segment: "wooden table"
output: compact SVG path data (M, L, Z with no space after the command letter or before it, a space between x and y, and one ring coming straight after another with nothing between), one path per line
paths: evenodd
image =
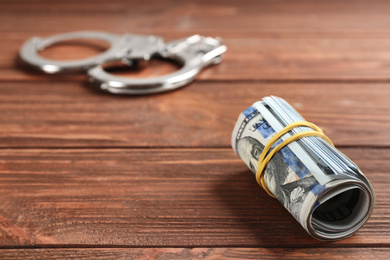
M387 259L390 255L390 198L387 194L390 184L390 1L219 1L146 1L104 0L36 1L13 0L0 2L0 259L112 258L133 259L235 259L239 258L336 259ZM376 207L370 220L351 238L331 243L319 242L310 237L279 203L267 195L256 183L253 175L230 148L230 135L239 113L264 96L272 94L285 98L308 120L318 124L341 150L357 163L372 183L377 195ZM20 45L31 36L45 36L76 30L96 30L118 33L156 34L170 40L197 34L222 37L229 49L223 62L202 72L195 82L182 89L166 94L134 97L110 95L91 88L84 75L46 75L21 67L17 58ZM62 45L46 50L42 55L52 58L65 59L84 57L101 51L102 46ZM155 76L175 70L175 65L154 60L146 70L115 72L143 76Z

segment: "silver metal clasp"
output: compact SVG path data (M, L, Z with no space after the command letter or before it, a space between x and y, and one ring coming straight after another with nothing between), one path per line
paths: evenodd
M161 53L162 56L168 58L175 58L175 57L183 59L190 61L194 59L202 59L199 61L203 68L212 64L216 64L220 63L222 59L222 55L227 49L225 45L222 45L221 39L219 38L206 37L198 35L194 35L187 38L173 41L166 44L164 49Z
M118 35L103 32L85 31L79 31L55 35L47 38L41 38L35 37L30 39L24 43L20 50L20 57L25 63L34 68L49 74L68 72L79 72L86 71L93 67L104 63L121 61L126 64L131 64L137 60L148 60L164 46L162 38L154 36L148 36L132 34ZM77 60L65 61L52 60L44 58L38 53L48 47L64 41L76 39L96 39L106 41L111 45L107 50L100 54L89 58Z
M223 53L226 52L226 46L222 44L220 39L195 35L187 38L173 41L168 43L162 48L158 54L160 57L173 60L182 65L178 71L158 77L141 79L139 78L121 77L110 74L101 67L103 66L97 66L88 71L90 81L103 90L117 94L148 94L164 92L176 89L185 85L193 81L198 73L204 68L212 64L216 64L221 61Z
M226 50L226 46L222 44L220 39L196 35L164 44L163 38L150 35L140 35L132 34L116 35L103 32L83 31L55 35L44 39L35 37L25 42L20 51L20 56L23 61L30 66L46 73L51 74L66 72L74 72L87 71L89 76L89 81L103 90L117 94L142 94L157 93L176 89L187 84L195 79L195 76L206 66L219 63L223 54ZM84 59L68 61L60 61L47 59L40 56L39 51L64 40L85 39L99 39L107 42L111 45L106 51L96 56ZM158 56L164 59L170 59L182 65L179 70L170 74L152 78L144 78L144 79L114 76L103 69L107 66L112 66L119 63L122 65L133 66L137 65L141 62L150 60L154 56Z
M126 34L121 37L119 43L112 47L116 53L116 57L114 57L114 60L119 59L124 63L130 65L134 65L134 62L143 61L147 61L151 59L155 55L164 47L164 40L160 37L149 35Z

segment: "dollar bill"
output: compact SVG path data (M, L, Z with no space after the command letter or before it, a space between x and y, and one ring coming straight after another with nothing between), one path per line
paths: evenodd
M265 184L273 194L310 235L320 240L337 240L348 237L358 230L367 220L372 213L375 202L375 195L371 185L356 165L337 149L319 137L305 137L286 146L274 155L265 168L264 175ZM232 148L253 173L257 172L259 158L265 146L270 140L274 136L285 127L291 123L304 120L304 118L283 99L272 96L255 103L240 114L232 134ZM313 129L305 126L294 128L283 136L273 147L277 145L292 135Z

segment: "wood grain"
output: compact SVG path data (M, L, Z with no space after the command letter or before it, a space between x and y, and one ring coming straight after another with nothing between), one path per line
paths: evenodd
M388 259L390 240L389 203L388 195L390 164L390 87L390 2L385 0L362 1L263 0L259 1L215 0L150 1L104 0L87 1L13 0L0 3L0 259L292 259ZM230 148L230 135L238 115L252 103L270 94L284 97L309 121L318 124L340 149L355 161L373 184L377 197L377 203L372 217L352 238L332 243L322 243L311 238L278 202L267 196L256 183L252 174ZM222 37L228 49L222 63L204 70L194 83L180 90L160 95L132 97L115 96L103 93L88 85L85 74L59 75L45 75L21 65L17 55L20 47L27 38L80 30L95 30L116 33L156 34L168 41L196 34ZM108 46L75 44L58 45L41 53L44 57L69 60L96 54ZM145 69L114 70L116 74L137 77L150 77L169 73L177 69L176 64L154 60Z
M207 32L202 35L222 37L229 50L224 57L223 62L204 71L199 75L198 80L265 80L284 81L288 80L303 81L322 81L326 80L341 81L390 81L389 73L390 69L390 33L385 37L363 39L357 36L350 38L335 38L331 35L326 34L318 37L312 34L297 36L282 33L272 34L262 36L257 34L230 35L218 32ZM5 47L0 52L4 52L0 57L0 80L5 81L15 80L22 81L34 81L38 79L44 81L58 79L58 77L50 77L24 68L17 62L18 52L24 41L34 36L46 36L53 35L46 33L42 34L22 33L15 36L15 33L6 33L6 37L1 45ZM56 49L51 58L60 59L80 58L89 53L96 53L87 48L81 48L77 46L68 46L61 49ZM185 37L195 34L197 32L175 33L163 33L158 34L168 41ZM143 77L154 76L149 70L137 72ZM69 79L80 81L78 75L72 76L68 75ZM144 34L149 32L138 32ZM108 32L116 32L112 30Z
M135 1L117 0L107 2L102 0L94 1L81 1L73 0L59 3L48 0L32 1L17 0L0 3L0 8L3 14L1 20L9 23L0 23L0 31L29 31L33 29L37 32L41 31L78 30L87 27L91 29L126 30L130 28L146 31L187 31L191 30L210 31L228 31L232 32L247 31L255 32L264 31L337 31L341 32L366 31L389 31L388 9L390 8L390 3L385 0L377 0L369 2L362 0L356 1L352 4L335 0L323 2L306 0L290 1L248 1L244 3L233 0L224 1L212 0L190 1L192 0L162 2L157 0L140 2ZM12 19L14 14L20 15L14 24L7 22Z
M210 82L196 82L180 90L162 95L132 97L111 95L96 91L88 84L60 81L35 83L0 83L0 110L1 116L0 147L119 147L230 147L231 132L239 114L253 103L264 96L271 95L281 96L289 102L308 120L322 127L335 144L341 146L361 145L372 146L389 146L390 105L388 98L390 90L386 84L298 83Z
M299 80L322 81L327 80L350 81L367 81L374 80L389 81L390 59L390 35L388 13L390 5L387 1L355 1L353 5L336 1L317 2L309 1L251 1L241 5L236 1L202 1L195 3L188 1L150 1L144 3L124 1L114 1L109 5L102 1L85 2L81 1L67 1L61 4L49 1L30 1L29 4L21 5L21 1L0 3L0 31L3 37L0 46L0 80L16 80L21 81L46 80L45 77L23 71L15 62L19 48L26 39L35 36L47 36L58 33L83 30L96 30L117 33L125 33L156 34L170 40L197 34L222 37L229 49L223 63L206 71L199 76L198 80ZM56 58L67 58L70 53L84 53L86 49L70 48L66 52L57 54Z
M106 259L124 259L128 260L139 259L170 260L178 260L187 259L191 260L198 259L206 260L225 259L288 259L292 260L311 259L323 260L330 259L343 260L347 255L349 259L365 259L370 260L387 259L390 252L390 248L298 248L294 249L272 248L131 248L87 249L80 248L76 249L16 249L1 250L1 259L7 259L11 260L20 259L26 260L31 259Z
M390 168L390 154L388 149L341 149L344 153L358 164L371 182L376 192L377 202L373 216L353 237L333 243L323 243L311 238L278 202L267 195L256 183L253 175L231 149L208 149L70 149L16 150L8 149L0 151L0 228L2 247L17 246L82 245L86 246L101 245L143 247L229 247L233 246L254 247L295 247L318 246L322 247L361 246L386 246L390 245L389 198L387 192L390 180L386 176Z

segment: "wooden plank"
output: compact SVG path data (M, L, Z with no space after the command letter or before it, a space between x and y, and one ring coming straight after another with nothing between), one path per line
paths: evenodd
M331 4L327 2L297 1L252 1L238 4L234 1L202 1L195 4L184 1L167 3L159 1L153 1L141 4L137 2L114 1L108 5L102 1L90 3L82 1L67 1L63 3L35 2L23 5L21 1L11 2L0 3L0 30L3 36L0 51L0 80L23 80L28 81L45 78L21 71L15 65L18 49L25 40L33 36L46 36L57 33L78 30L101 30L116 33L131 32L145 34L158 34L169 40L187 36L197 33L206 35L223 37L229 49L224 62L218 66L202 74L198 79L214 80L389 80L390 58L390 37L388 13L390 3L386 1L358 1L352 4L335 1ZM77 52L85 53L86 49L68 49L67 54ZM89 15L83 15L87 8Z
M341 150L359 165L374 187L377 197L376 207L371 218L353 237L330 244L317 241L309 236L281 204L267 195L256 183L253 175L231 149L64 149L8 149L0 150L0 243L1 247L26 246L46 247L60 245L67 247L73 245L156 247L228 247L232 246L253 247L287 247L328 246L333 247L388 246L390 242L389 199L387 192L389 184L390 156L389 149L348 148Z
M172 30L187 30L248 31L254 32L265 31L371 31L389 31L390 22L388 18L389 2L385 0L377 0L368 2L363 0L356 1L352 4L335 0L323 2L306 0L302 1L250 1L240 2L234 1L204 0L195 2L191 1L180 1L162 2L157 0L141 2L120 0L107 1L79 1L75 0L58 3L50 1L31 1L27 4L23 1L10 1L0 3L1 16L0 31L43 31L76 30L87 26L91 29L104 27L114 29L125 29L134 28L138 25L139 29ZM97 24L88 24L84 22L92 18L96 19ZM17 23L9 23L16 13L19 19L13 19ZM116 16L118 19L107 19ZM43 25L42 21L49 21Z
M239 2L231 0L171 1L83 1L73 0L58 2L13 0L0 3L0 117L0 259L62 258L185 259L235 259L260 258L317 259L340 258L388 259L390 245L389 204L387 200L389 161L389 107L390 21L388 17L390 2L384 0L344 2L336 1L251 1ZM250 172L229 147L231 131L238 114L253 102L268 94L280 95L295 106L307 119L321 126L334 142L359 165L372 182L377 194L377 206L370 221L352 238L334 243L321 243L310 238L286 211L259 188ZM203 72L193 84L177 92L145 97L115 97L90 89L83 75L47 76L22 68L17 61L18 48L28 37L39 35L44 36L73 30L100 30L118 33L158 34L170 41L196 33L222 37L229 48L223 63ZM82 46L59 46L44 53L47 57L71 59L96 53L101 49ZM165 74L177 69L174 65L155 61L145 70L116 73L143 77ZM62 149L36 149L36 147L62 147Z
M369 260L388 259L390 252L390 248L301 248L297 249L269 248L110 248L106 249L88 248L86 249L13 249L1 250L1 259L8 259L12 260L21 259L25 260L30 259L92 259L124 259L128 260L137 259L173 260L192 259L202 259L206 260L223 259L292 259L290 260L313 259L321 260L330 259L365 259Z
M0 140L0 147L130 147L229 147L232 130L239 114L253 103L270 94L285 98L289 102L308 120L322 127L327 135L339 146L363 145L368 146L390 146L390 104L388 100L390 89L387 84L370 83L362 84L326 83L292 83L220 82L196 82L180 90L160 95L132 97L116 96L97 91L84 82L62 81L61 82L19 83L0 83L0 113L1 117Z
M217 31L206 33L198 31L186 32L176 33L157 33L168 41L189 36L197 33L213 36L221 36L228 47L228 50L221 64L209 68L199 75L198 80L301 80L319 81L330 80L354 81L383 80L390 80L389 72L390 66L390 33L371 38L362 38L358 35L352 35L348 38L337 38L330 34L321 35L311 34L306 34L299 36L294 36L284 33L259 35L253 34L233 35L229 33L225 34ZM52 34L39 34L35 32L27 33L5 33L1 44L0 57L0 81L33 81L40 80L45 81L59 79L55 76L43 75L31 70L27 70L17 62L19 49L25 40L34 36L48 36ZM68 46L53 48L48 53L47 58L62 59L79 58L98 53L98 50L84 46ZM150 69L139 76L156 76ZM79 76L68 75L68 79L79 80ZM165 66L158 67L164 73L168 73ZM138 31L142 34L149 32Z

